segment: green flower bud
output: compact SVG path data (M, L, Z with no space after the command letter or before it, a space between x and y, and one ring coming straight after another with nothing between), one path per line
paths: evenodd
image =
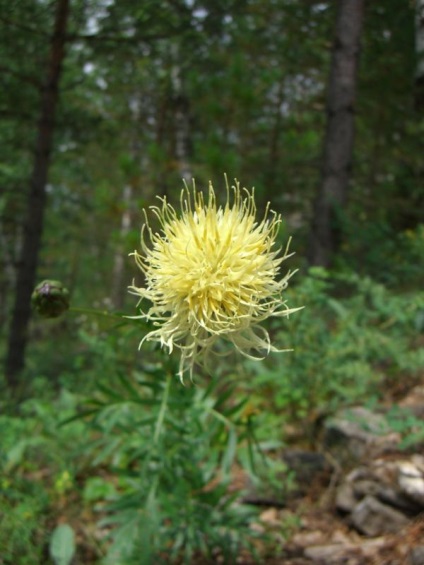
M31 297L32 304L37 313L46 318L54 318L59 316L69 308L69 291L65 288L61 282L52 280L45 280L36 286Z

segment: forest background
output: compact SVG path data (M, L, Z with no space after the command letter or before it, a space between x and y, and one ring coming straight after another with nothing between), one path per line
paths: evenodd
M159 194L178 204L183 178L204 189L210 179L222 199L225 194L224 173L255 191L259 211L271 200L273 209L283 214L281 245L293 236L291 269L300 268L288 292L289 305L307 307L299 316L272 331L281 332L296 352L258 365L236 361L232 373L242 372L244 379L231 384L257 414L259 438L272 437L274 447L285 440L285 424L301 426L313 445L316 419L348 404L383 401L387 390L397 391L422 379L422 332L424 327L423 270L424 228L423 3L410 1L352 2L223 0L142 2L2 0L0 12L1 91L0 296L1 353L5 364L1 417L3 438L0 463L4 472L1 496L4 563L42 563L56 525L68 521L83 539L84 564L106 556L108 542L94 541L75 517L76 507L133 492L128 477L118 485L114 473L136 459L123 440L124 417L76 421L58 428L102 387L102 410L109 410L116 383L130 395L139 393L128 385L153 368L158 351L136 351L146 326L122 326L119 314L135 315L136 305L126 289L133 279L142 280L128 254L139 247L142 209L155 203ZM73 311L55 320L30 319L30 291L43 279L61 280L70 291ZM333 139L347 140L345 125L356 130L338 164ZM220 431L211 443L216 452L216 466L228 449ZM329 171L343 171L335 194L326 192ZM342 108L342 130L331 139L332 117ZM347 80L348 102L337 99L337 81ZM338 73L335 62L343 49L351 66ZM175 551L201 551L196 542L184 540ZM92 437L91 455L78 455L86 448L86 437ZM152 554L166 543L150 540ZM217 375L226 375L226 367L217 367ZM69 441L77 451L70 456Z

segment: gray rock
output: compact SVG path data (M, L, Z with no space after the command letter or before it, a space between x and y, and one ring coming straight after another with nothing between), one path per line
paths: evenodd
M424 565L424 545L420 545L411 550L408 554L408 558L407 563L409 565Z
M402 513L381 502L372 496L368 495L360 502L356 506L350 516L353 526L360 532L366 535L373 537L389 533L393 533L397 532L408 523L408 518Z
M376 496L380 501L396 508L408 515L413 516L417 515L420 512L421 508L418 504L406 496L389 486L381 485Z
M291 450L286 450L283 455L283 460L291 470L295 471L298 479L304 481L310 481L318 474L331 470L331 467L323 454L319 452L293 449Z
M328 565L331 564L350 563L348 564L362 565L364 558L372 558L380 548L384 546L385 540L381 538L376 538L378 539L366 541L359 543L337 543L313 546L304 549L304 556L315 562Z
M419 505L424 509L424 474L418 467L418 466L411 461L405 461L398 464L399 471L398 480L398 484L401 492L405 494L409 498Z
M337 544L328 544L330 545L313 546L309 547L304 550L304 555L309 559L315 562L322 563L328 563L328 564L341 561L340 558L349 556L352 552L352 547L354 551L357 549L355 546L348 546Z
M353 485L349 482L343 482L337 490L335 502L337 509L343 512L348 513L352 512L357 504L358 500L355 494Z
M412 463L417 467L422 474L424 474L424 456L416 454L414 454L411 458Z
M372 495L377 496L380 489L380 484L376 481L368 479L364 479L353 482L353 487L355 495L358 500L363 498L368 495Z
M391 449L396 446L400 439L399 434L393 433L390 429L389 425L384 415L373 412L363 407L355 407L340 412L326 422L324 426L324 444L326 448L337 453L337 459L361 459L371 454L376 455Z
M343 421L352 424L350 429L355 429L357 436L363 438L364 434L379 435L389 432L390 430L388 423L384 415L361 406L357 406L342 410L337 413L334 419L339 421Z
M371 479L372 474L369 469L367 473L364 468L359 468L350 473L338 488L336 493L335 502L336 508L342 512L349 513L353 511L359 501L369 495L377 499L381 502L398 510L411 517L417 515L421 510L421 506L413 500L395 488L390 485L379 482L377 477Z
M327 478L332 468L326 458L322 453L311 451L293 449L285 451L282 457L289 470L294 472L296 487L295 491L299 493L306 493L314 481Z

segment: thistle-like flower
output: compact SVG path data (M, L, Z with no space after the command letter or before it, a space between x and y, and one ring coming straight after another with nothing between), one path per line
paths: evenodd
M165 198L160 198L161 206L152 206L151 210L159 221L161 228L159 233L152 230L146 211L141 240L142 255L136 251L132 254L145 277L145 288L130 286L130 292L150 301L153 305L146 311L135 317L151 320L157 328L146 335L142 341L157 341L170 352L176 347L181 351L181 357L178 375L182 379L187 370L192 378L194 363L200 363L208 368L211 354L225 354L229 351L221 348L224 341L230 342L240 353L252 358L262 358L271 351L282 351L271 345L270 335L259 323L272 316L285 317L299 308L289 309L282 297L282 293L293 273L289 271L282 279L277 280L282 261L289 257L288 246L281 256L275 246L281 217L267 206L263 220L257 222L254 190L241 189L237 180L231 191L227 182L227 200L225 207L217 206L215 192L210 182L207 199L197 190L193 180L193 188L189 189L186 185L181 194L181 213L177 212ZM259 356L252 356L255 351Z

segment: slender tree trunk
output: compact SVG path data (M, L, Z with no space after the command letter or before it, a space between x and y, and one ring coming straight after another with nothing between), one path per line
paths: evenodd
M273 123L270 133L270 137L268 153L269 156L268 165L266 169L266 176L267 186L273 189L276 185L276 174L279 158L283 157L279 142L282 128L282 113L281 108L284 101L284 79L281 78L278 85L278 89L274 105L273 112L274 112Z
M126 184L123 189L122 198L121 202L123 207L119 232L119 244L115 252L112 273L112 278L111 301L115 309L122 310L124 303L124 297L127 291L125 281L125 268L128 253L122 248L122 244L131 229L131 203L134 191L132 184Z
M189 100L183 91L183 87L180 66L178 62L178 51L175 49L175 61L171 72L172 90L174 114L175 147L174 148L176 161L178 165L180 175L187 183L191 182L193 175L190 162L191 146L190 115L190 105Z
M416 0L415 11L415 39L417 63L416 67L415 84L415 104L417 111L421 112L424 108L424 0Z
M50 53L45 83L41 95L40 114L38 126L33 168L31 177L26 220L25 221L22 248L17 273L15 301L11 322L6 360L6 378L10 387L16 388L20 372L24 366L24 359L28 336L28 329L31 312L31 296L36 280L36 276L46 203L46 187L51 154L55 114L59 93L58 87L65 53L66 29L69 12L69 0L57 0L54 28L50 46Z
M340 230L338 214L346 204L351 173L354 132L354 111L361 32L362 28L364 0L340 0L332 56L327 99L327 125L324 144L322 179L314 204L309 249L309 264L329 267L340 242Z

